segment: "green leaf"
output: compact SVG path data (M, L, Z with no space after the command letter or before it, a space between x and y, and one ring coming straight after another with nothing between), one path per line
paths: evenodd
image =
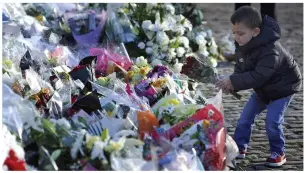
M56 131L59 136L69 136L70 135L69 131L66 131L68 130L63 127L58 125L56 125Z
M104 143L105 140L109 138L109 133L107 128L103 129L103 131L101 137L101 138Z
M199 135L199 132L197 132L191 136L190 139L197 139Z
M133 33L136 33L134 34L139 35L140 32L138 28L137 27L133 27L132 29Z
M85 119L86 118L81 117L78 117L78 121L82 123L87 127L88 127L88 125Z
M56 160L60 155L61 153L61 150L59 149L57 150L56 150L52 153L51 157L55 162Z
M53 124L48 120L43 118L42 120L42 124L45 130L51 134L57 136L56 131L54 125L55 124Z

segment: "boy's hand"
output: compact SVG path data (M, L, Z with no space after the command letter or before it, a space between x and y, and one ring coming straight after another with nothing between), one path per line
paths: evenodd
M219 89L225 90L223 91L227 94L234 90L233 86L229 77L222 79L216 82L216 87L221 88Z

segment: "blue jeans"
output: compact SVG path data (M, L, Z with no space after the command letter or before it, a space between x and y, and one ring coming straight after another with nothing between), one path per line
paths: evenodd
M267 135L269 140L270 148L271 153L276 152L280 154L284 154L284 149L285 141L282 126L283 121L284 123L284 114L290 103L292 99L293 95L276 100L266 105L259 98L256 93L253 93L245 106L237 124L234 135L234 139L238 146L239 150L246 150L249 143L252 132L252 130L256 116L266 109L267 109L267 114L265 122Z

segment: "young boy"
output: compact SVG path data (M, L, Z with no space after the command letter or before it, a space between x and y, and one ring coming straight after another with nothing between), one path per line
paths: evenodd
M251 96L246 104L238 122L234 135L234 139L238 146L240 154L237 158L244 159L252 131L252 127L254 124L254 120L263 110L267 109L266 122L266 130L269 141L271 154L265 163L269 166L282 166L286 161L284 150L285 141L282 126L284 119L284 114L292 98L294 93L300 91L302 83L302 77L298 66L290 53L281 46L279 39L281 35L280 28L274 19L267 16L261 17L260 13L255 8L247 6L243 6L236 10L231 19L233 33L235 37L236 51L236 63L234 73L227 78L217 81L216 86L228 93L231 91L238 91L253 88L254 92Z

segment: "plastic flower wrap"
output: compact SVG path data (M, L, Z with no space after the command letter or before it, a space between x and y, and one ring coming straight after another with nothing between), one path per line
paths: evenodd
M86 46L92 45L96 45L99 41L103 29L106 21L106 12L104 11L100 14L99 14L94 11L88 11L87 13L79 14L67 14L68 23L74 37L78 44Z
M113 47L109 47L106 49L92 48L88 51L90 51L90 55L99 57L97 59L96 70L99 72L106 73L108 69L109 63L111 61L117 65L125 69L126 70L128 70L132 64L131 60L130 60L129 56L126 51L124 45L120 44L122 45L114 45Z

